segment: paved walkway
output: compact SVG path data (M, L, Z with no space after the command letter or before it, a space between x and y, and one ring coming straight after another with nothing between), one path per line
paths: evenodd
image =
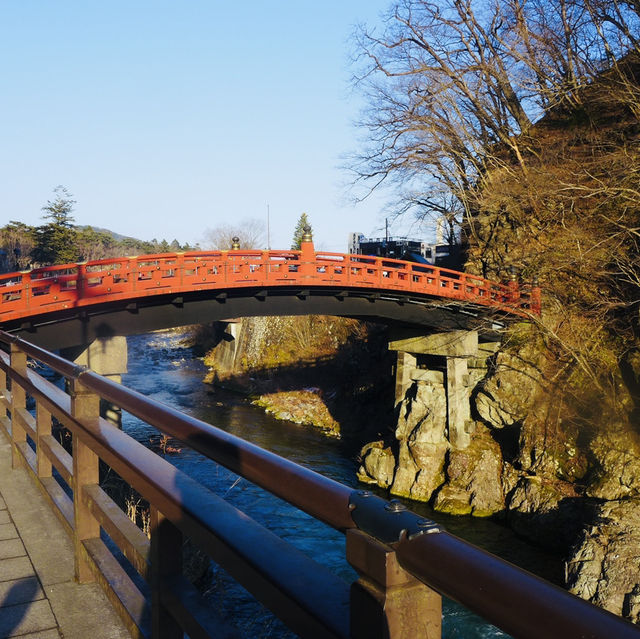
M42 639L131 639L97 583L78 585L74 580L74 565L71 541L26 471L11 468L11 450L4 434L0 433L0 639L8 637L23 637Z

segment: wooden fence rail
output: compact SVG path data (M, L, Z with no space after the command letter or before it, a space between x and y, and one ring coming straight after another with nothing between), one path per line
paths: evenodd
M167 639L240 636L237 630L222 621L181 573L182 540L187 537L302 637L335 637L363 639L437 638L441 637L441 594L453 598L516 637L639 639L640 631L634 626L452 536L435 523L365 491L354 490L145 397L29 343L0 331L0 427L12 443L13 464L27 467L72 538L75 550L76 576L79 581L98 580L134 637ZM105 399L346 534L346 556L360 576L350 585L99 416L100 399ZM99 484L100 459L151 504L150 539L133 524ZM40 375L30 362L43 363L67 379L66 392ZM54 420L72 433L71 453L51 435ZM105 535L117 546L125 559L114 557Z

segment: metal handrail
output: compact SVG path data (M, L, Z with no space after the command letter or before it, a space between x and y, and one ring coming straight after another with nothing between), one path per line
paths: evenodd
M76 366L49 352L0 330L0 341L45 364L86 389L118 405L169 435L180 439L209 457L340 530L363 532L397 558L400 566L430 588L457 601L515 637L530 638L546 637L562 639L583 637L589 639L639 639L640 631L637 627L448 533L435 523L410 512L397 503L387 501L363 491L356 491L257 447L241 439L104 379L83 367ZM180 503L189 491L174 492L163 475L169 465L149 451L132 455L127 444L128 436L100 420L82 420L67 415L89 445L127 479L150 486L146 492L160 497L160 507L167 509L167 516L177 521L186 521L188 530L206 544L202 531L216 526L215 518L201 517L194 502ZM36 373L25 375L13 370L5 355L1 363L15 384L22 384L31 394L40 392L28 379ZM69 409L58 407L61 416Z

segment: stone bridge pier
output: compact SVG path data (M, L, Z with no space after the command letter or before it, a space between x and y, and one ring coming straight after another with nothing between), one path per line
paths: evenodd
M126 336L111 336L102 338L97 338L91 343L59 350L61 356L79 365L86 366L101 375L118 383L122 382L122 375L128 372L128 352ZM104 418L121 428L122 426L121 409L105 400L101 400L101 413Z
M393 442L388 438L366 444L361 451L362 463L358 471L359 480L389 489L392 494L428 502L446 486L449 463L455 458L466 469L473 457L472 439L476 424L471 413L471 400L473 389L486 375L488 359L498 350L499 342L480 342L478 331L462 330L438 333L427 333L414 329L396 329L390 336L389 349L397 352L395 400L397 415Z
M389 349L397 352L395 404L403 402L410 387L416 382L442 388L446 401L446 433L449 444L453 448L462 449L468 446L473 429L473 423L470 413L470 393L473 385L469 372L469 360L477 360L479 352L478 332L461 330L442 333L434 333L426 335L392 335L393 339L389 342Z

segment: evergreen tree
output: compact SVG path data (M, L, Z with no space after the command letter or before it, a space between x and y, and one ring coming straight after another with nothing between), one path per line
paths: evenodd
M69 263L78 260L77 237L77 231L73 224L74 219L71 215L75 202L64 186L58 186L54 191L56 198L52 201L48 201L46 206L42 208L44 212L43 219L50 221L35 229L35 244L32 255L35 262L42 265Z
M302 239L305 233L305 228L308 227L309 229L309 233L312 233L312 228L310 222L306 213L302 213L297 223L294 233L291 248L293 250L300 250L301 246Z

